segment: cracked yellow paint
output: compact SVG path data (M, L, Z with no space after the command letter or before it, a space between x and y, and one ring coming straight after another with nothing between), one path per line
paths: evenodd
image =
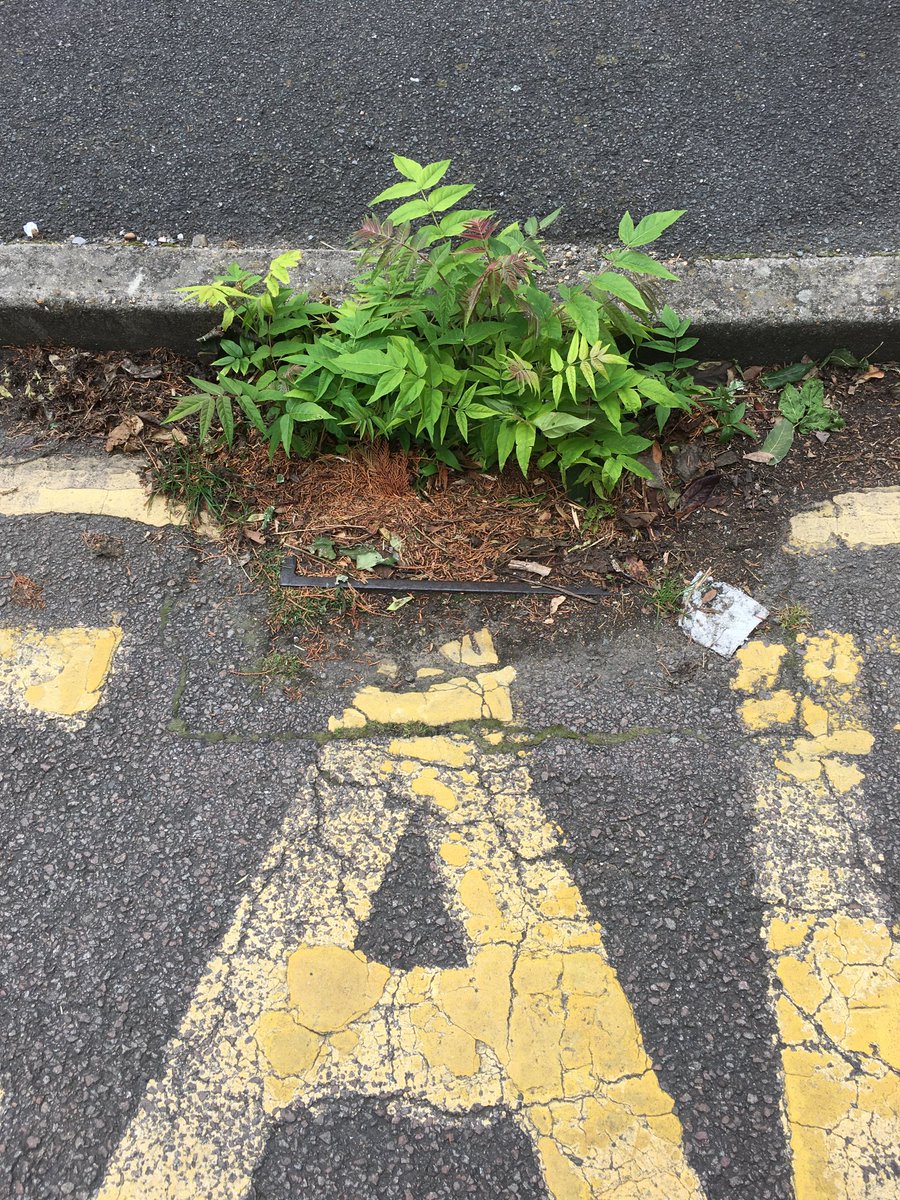
M457 801L452 789L436 777L436 771L432 768L419 769L411 788L417 796L432 798L441 808L451 811L456 808Z
M812 511L799 514L792 519L789 540L784 549L809 553L824 549L840 541L853 548L868 548L900 544L900 486L895 486L848 493L836 496Z
M119 517L155 527L190 524L190 518L184 506L171 506L160 497L149 498L148 489L143 485L139 469L130 462L124 465L112 458L64 458L62 456L0 466L0 515L10 517L37 514L80 514ZM209 521L200 523L199 531L214 540L220 536L217 528Z
M436 735L425 737L392 740L389 747L390 755L404 759L412 759L459 768L471 766L474 760L474 756L470 748L471 744L463 739Z
M467 634L461 639L447 642L439 648L439 652L455 665L478 666L496 665L498 661L491 634L485 627L472 634Z
M433 738L332 742L322 750L321 772L314 768L200 982L182 1025L109 1165L98 1200L237 1200L246 1195L272 1127L291 1104L313 1105L348 1093L401 1098L405 1106L432 1106L454 1114L497 1105L509 1111L532 1140L551 1199L702 1200L700 1185L683 1152L681 1124L653 1069L628 1000L603 950L601 933L559 855L559 838L533 793L526 765L516 754L480 755L470 738L437 735ZM355 950L356 937L403 834L417 812L445 890L447 906L469 934L467 965L446 970L422 966L394 972ZM493 672L507 696L513 672ZM368 714L385 712L369 691ZM426 693L415 693L420 719Z
M894 1164L900 1137L900 951L888 926L878 883L879 862L868 835L858 761L870 753L875 740L865 726L866 714L860 682L862 657L852 636L828 631L798 640L802 681L793 702L799 728L793 737L780 733L762 740L772 755L772 776L760 783L756 804L758 838L757 871L767 912L763 929L774 977L772 1000L780 1037L784 1082L784 1110L792 1156L796 1200L888 1200L899 1195ZM771 718L746 723L756 733L780 726L788 704L776 687L786 648L756 641L738 652L738 670L733 687L757 694L752 714Z
M736 659L737 669L730 686L736 690L751 692L756 692L762 689L771 689L774 685L787 650L786 646L769 644L759 641L750 641L742 648Z
M378 724L420 724L438 726L475 720L490 719L505 722L513 720L509 686L515 678L515 669L507 667L497 671L478 673L474 679L459 677L433 684L421 692L392 692L372 686L364 687L354 695L352 708L346 709L341 719L329 718L329 730L364 727L367 722Z
M749 699L743 702L739 710L742 719L747 727L754 730L766 729L775 724L789 724L795 719L797 712L796 700L789 691L782 689L763 699Z
M83 724L82 717L98 704L117 649L122 639L122 630L118 625L102 628L76 627L42 630L31 627L0 629L0 705L13 710L37 713L77 727Z

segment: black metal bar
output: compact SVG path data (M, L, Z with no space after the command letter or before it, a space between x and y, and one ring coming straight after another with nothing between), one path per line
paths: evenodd
M610 589L593 585L557 585L519 581L469 581L418 579L407 580L377 577L362 579L343 577L326 577L302 575L297 572L297 559L290 555L282 565L280 580L281 586L329 589L352 588L359 591L408 592L439 592L522 595L567 595L586 598L610 594Z

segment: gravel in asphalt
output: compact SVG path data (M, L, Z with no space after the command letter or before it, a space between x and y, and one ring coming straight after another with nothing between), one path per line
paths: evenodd
M460 0L449 11L423 0L377 9L347 0L341 4L212 1L189 10L165 0L135 6L8 0L0 10L0 35L12 67L1 76L0 239L17 238L32 219L48 237L97 237L128 231L147 238L205 235L248 243L327 241L341 245L373 196L389 183L392 152L426 160L455 159L456 178L479 183L478 201L520 217L565 206L556 236L573 241L609 238L623 211L686 208L689 214L665 244L690 254L810 250L864 252L896 250L897 136L896 5L864 0L850 8L829 0L800 5L753 0L740 6L709 0L685 8L655 0L637 6L510 0L491 6Z

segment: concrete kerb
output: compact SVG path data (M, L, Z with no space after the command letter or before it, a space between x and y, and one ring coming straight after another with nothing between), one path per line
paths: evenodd
M261 269L281 248L201 249L175 247L85 246L37 243L0 245L0 345L69 344L88 349L145 349L161 346L188 352L215 323L209 312L183 302L177 287L209 281L235 261L250 269ZM711 357L733 357L745 363L783 360L805 353L820 355L840 346L885 360L900 359L900 255L698 259L677 264L680 282L665 285L664 297L682 314L691 318L703 352ZM353 255L341 250L308 250L293 280L299 287L340 295L353 271Z

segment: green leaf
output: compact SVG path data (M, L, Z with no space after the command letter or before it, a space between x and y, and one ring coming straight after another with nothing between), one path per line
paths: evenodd
M441 160L441 161L428 164L425 165L422 176L420 185L423 190L429 189L435 186L445 175L451 164L451 160Z
M870 362L865 358L861 358L846 348L838 348L829 353L826 358L822 360L822 366L833 365L864 371L868 368Z
M577 330L587 338L589 342L596 343L599 339L599 306L596 301L582 293L574 292L563 301L563 309L571 319Z
M641 478L652 480L656 478L653 472L648 467L632 457L628 455L621 455L618 459L623 468Z
M286 407L286 412L294 421L301 422L320 420L331 420L331 414L318 404L309 401L295 400L289 400Z
M633 283L624 276L613 272L603 272L591 281L592 289L608 293L617 297L632 307L646 312L649 308Z
M377 566L384 564L390 564L391 560L384 558L379 551L371 550L356 555L354 560L357 569L365 571L370 571Z
M573 400L577 400L577 376L575 366L571 364L567 366L565 374L570 394Z
M443 395L438 389L428 389L423 395L421 426L431 434L438 419L441 414L443 403Z
M782 414L790 421L796 425L800 422L806 410L806 402L801 396L801 392L793 385L787 384L782 391L778 406Z
M431 211L436 213L444 211L454 206L474 189L474 184L461 184L459 185L447 185L433 189L428 198L428 204Z
M760 377L760 381L765 388L778 388L789 383L795 383L803 379L814 367L814 363L794 363Z
M626 242L630 248L648 244L658 239L664 231L678 220L687 210L668 210L649 214L640 221Z
M556 221L562 211L561 207L558 207L538 222L538 229L543 230L547 228Z
M319 535L306 548L322 560L331 561L335 561L338 556L335 548L333 539L324 535Z
M396 224L404 223L431 214L431 209L428 203L423 199L409 200L392 211L389 215L389 219Z
M394 597L387 606L386 612L396 612L410 602L413 598L412 594L402 597Z
M171 423L179 421L198 412L207 402L206 396L195 396L179 397L175 408L164 418L164 423Z
M195 377L188 377L190 381L201 390L213 396L217 396L221 394L222 388L220 384L199 378Z
M344 352L335 356L332 364L338 371L368 376L376 376L396 369L394 362L384 352L373 350L361 350L352 352Z
M283 448L286 455L290 455L291 446L293 435L293 427L294 423L293 419L289 414L285 413L278 420L275 427L278 429Z
M515 446L517 460L523 477L527 477L528 469L537 431L534 425L529 422L522 422L517 425L515 432Z
M237 396L238 403L245 416L249 419L254 428L260 433L264 435L267 433L267 428L260 412L255 402L247 391L243 391Z
M495 214L490 210L459 210L445 214L441 219L439 227L444 236L457 236L461 234L467 221L491 217Z
M384 202L388 200L403 198L416 194L420 191L420 187L415 181L409 180L395 184L385 189L369 202L371 206Z
M414 160L398 155L393 155L393 162L396 169L400 174L413 181L419 186L421 186L421 180L424 174L424 170L423 166Z
M660 380L651 376L647 376L635 382L636 390L655 403L668 407L679 407L683 406L679 398Z
M496 440L499 469L503 469L515 443L517 422L511 421L503 421L498 431Z
M548 437L561 437L572 433L591 424L590 420L578 417L572 414L552 410L540 414L534 419L534 423L540 431Z
M637 274L657 277L677 282L678 277L650 256L635 250L626 249L613 254L610 259L611 264L618 269L628 270Z
M787 419L783 418L776 421L763 443L759 451L755 451L750 457L755 461L765 462L769 465L776 465L782 461L792 446L795 428L793 423Z
M284 253L271 261L268 274L287 287L290 282L289 271L297 266L302 258L302 250L293 250Z
M199 434L201 443L205 442L208 436L213 416L215 412L215 400L208 398L201 411Z
M386 395L398 389L402 384L406 374L403 368L399 368L392 372L384 372L381 376L374 390L369 398L369 403L373 404Z
M618 231L619 240L628 246L635 230L634 224L629 212L626 211L619 222Z
M614 456L605 460L601 470L601 480L604 486L607 490L611 490L618 481L622 473L623 467L623 463Z
M582 459L587 453L596 447L595 439L583 436L581 437L570 437L559 443L560 459L560 468L564 473L577 461Z

